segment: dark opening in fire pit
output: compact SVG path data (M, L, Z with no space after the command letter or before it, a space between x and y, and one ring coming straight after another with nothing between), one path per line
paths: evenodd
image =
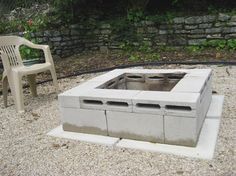
M137 90L158 91L171 91L174 86L183 78L186 73L180 72L176 73L170 73L144 74L136 73L138 74L130 73L126 73L109 81L102 85L97 88L106 89L116 89L133 90Z

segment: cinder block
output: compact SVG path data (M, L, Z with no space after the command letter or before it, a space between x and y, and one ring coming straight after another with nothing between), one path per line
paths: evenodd
M94 110L90 110L71 108L61 108L62 119L62 123L64 131L68 131L75 132L84 133L95 134L108 135L107 130L107 126L105 112L103 111Z
M150 74L164 73L168 73L183 72L189 72L189 70L187 69L145 69L139 68L141 69L121 69L123 72L128 73L132 73L147 74L147 73Z
M156 114L161 114L170 115L175 114L183 116L195 117L196 115L196 110L199 106L200 93L181 93L165 92L147 91L143 91L133 98L133 112L145 113ZM139 104L150 105L150 106L149 107L145 106L138 106ZM158 104L159 106L161 108L158 108ZM153 108L151 105L154 105Z
M78 86L64 92L58 95L59 106L62 107L80 108L79 100L79 96L84 94L86 92L94 88L100 84L96 82L86 82L79 85Z
M132 98L136 96L140 91L130 90L123 90L115 89L117 90L109 89L94 89L92 90L87 92L80 96L80 100L81 108L90 109L110 110L132 112Z
M200 103L200 107L198 111L197 122L197 132L199 133L202 127L202 125L204 121L209 108L212 100L212 88L209 86L207 86L205 90L204 90L202 94L202 98Z
M114 70L113 70L109 72L108 72L105 74L100 75L89 80L87 81L92 82L99 82L101 84L106 83L104 82L110 81L110 80L122 75L123 74L125 73L121 70L123 69L116 69Z
M124 112L106 111L107 120L108 128L108 132L109 136L110 136L129 139L140 140L152 142L158 142L163 143L164 141L163 124L163 116L161 115L144 114L134 113Z
M163 142L167 144L180 145L189 146L193 147L196 146L198 138L197 127L197 120L196 118L192 118L177 116L164 116L164 124L165 142Z
M171 91L172 92L183 92L188 93L186 92L197 93L202 93L203 90L205 86L211 86L211 78L212 73L211 69L206 69L200 70L202 69L196 70L194 69L189 72L190 73L185 75L184 79L181 79L178 83ZM207 83L210 82L210 84Z
M186 92L200 93L202 89L203 88L205 83L205 79L203 79L200 77L184 77L184 79L181 79L171 91L172 92L183 92L188 93Z
M189 73L184 76L189 77L202 77L204 79L209 78L207 77L211 76L212 72L212 69L189 69L191 70L187 70L187 73Z

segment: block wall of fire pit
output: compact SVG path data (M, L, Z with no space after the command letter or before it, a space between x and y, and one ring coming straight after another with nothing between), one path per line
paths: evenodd
M199 134L211 101L212 93L211 85L212 79L210 69L165 69L161 70L151 69L117 69L92 79L82 84L59 95L59 101L62 118L63 129L66 131L95 134L131 139L170 144L190 146L196 146Z

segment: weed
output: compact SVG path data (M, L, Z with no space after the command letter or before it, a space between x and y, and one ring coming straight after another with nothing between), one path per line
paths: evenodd
M150 61L155 61L160 60L160 54L156 53L151 53L146 55L145 60Z
M214 40L210 40L203 43L204 48L205 47L209 47L216 48L218 50L226 48L226 42L227 44L226 40L222 40L216 39Z
M236 50L236 39L229 39L227 42L227 48L230 50Z
M139 54L135 53L136 54L131 54L128 59L129 61L133 62L137 62L141 60L141 56Z
M127 16L127 20L131 22L136 22L136 23L141 21L142 20L146 19L145 18L143 11L139 10L131 9L130 11L129 9Z
M188 52L192 53L196 53L202 50L204 48L201 46L188 46L185 48Z

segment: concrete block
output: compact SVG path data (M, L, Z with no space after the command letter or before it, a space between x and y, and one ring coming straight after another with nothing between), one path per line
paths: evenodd
M140 140L154 142L158 142L162 143L164 142L163 121L163 116L161 115L143 114L135 113L123 112L107 111L106 114L107 117L108 131L109 136L117 137L122 138Z
M184 77L184 79L181 79L171 91L172 92L187 92L185 93L189 92L190 94L190 92L195 93L200 93L202 90L204 86L206 80L201 77Z
M181 145L185 146L189 146L193 147L196 146L198 137L197 128L197 118L193 118L173 116L164 116L164 122L165 144Z
M114 70L113 70L109 72L108 72L105 74L100 75L89 80L87 81L92 82L100 82L102 84L121 75L125 73L121 70L123 69L116 69Z
M181 72L185 72L188 70L186 69L145 69L141 68L139 69L120 69L125 73L130 73L145 74L151 74L166 73L170 73Z
M64 131L76 132L81 133L97 134L104 135L108 135L107 130L107 126L105 113L104 111L94 110L90 110L71 108L61 108L62 119L62 123Z
M146 85L144 84L145 80L144 74L140 73L126 73L125 75L125 79L127 83L127 89L132 90L146 90Z
M199 133L201 129L205 119L207 113L212 100L212 90L211 86L206 86L206 87L201 96L200 102L200 106L198 111L197 122L197 133Z
M184 79L180 80L176 86L170 91L174 92L187 92L202 93L203 90L205 86L211 86L212 78L212 70L210 69L192 69L194 70L190 70L184 77ZM207 83L210 82L210 84Z
M200 77L198 76L205 78L209 77L212 73L212 69L193 69L185 71L189 74L184 75L187 77L197 77L195 76Z
M190 109L195 109L198 107L198 103L200 96L200 94L198 93L187 93L169 92L150 91L143 91L141 92L133 98L133 104L142 103L159 104L160 106L161 107L166 108L167 105L184 106L188 106L192 108Z
M132 107L132 98L136 96L140 91L132 90L126 90L114 89L116 90L110 89L94 89L85 93L81 96L80 97L80 102L81 108L90 109L110 110L132 112L133 108Z
M220 95L213 95L211 104L207 113L207 116L205 120L201 131L199 137L196 147L190 147L175 145L162 144L156 143L152 143L143 141L139 141L127 139L123 139L118 142L116 146L119 147L125 148L138 149L146 151L158 152L172 154L176 155L196 158L203 159L211 160L214 156L214 152L217 140L218 133L220 124L221 115L222 113L224 96Z
M58 95L59 106L62 107L80 108L79 100L79 96L82 95L90 89L92 89L99 85L99 83L95 82L86 82L79 85L78 86L64 92Z

